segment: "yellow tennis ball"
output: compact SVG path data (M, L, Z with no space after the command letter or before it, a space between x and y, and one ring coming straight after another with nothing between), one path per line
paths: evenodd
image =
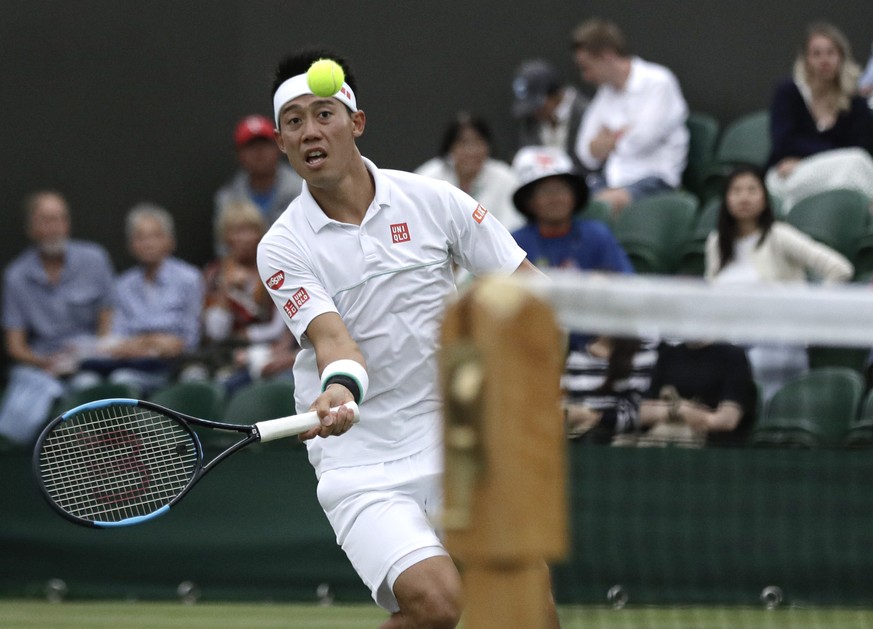
M329 97L335 95L341 88L345 79L344 71L338 63L330 59L319 59L312 64L307 72L307 82L310 89L315 95L322 97Z

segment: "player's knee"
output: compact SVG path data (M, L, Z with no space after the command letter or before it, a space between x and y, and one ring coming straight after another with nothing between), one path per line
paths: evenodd
M452 583L444 583L422 590L419 594L408 601L405 608L401 608L401 612L411 621L410 626L419 627L426 629L454 629L460 621L462 610L460 584Z
M460 621L461 613L460 595L454 596L444 592L436 592L423 597L413 605L408 614L409 619L413 621L411 626L419 627L427 629L454 629Z

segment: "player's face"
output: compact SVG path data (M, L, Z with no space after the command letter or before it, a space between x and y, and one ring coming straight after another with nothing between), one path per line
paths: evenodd
M61 253L69 236L70 230L69 212L64 200L53 194L44 194L38 200L30 216L28 227L28 234L32 241L45 253Z
M366 118L362 111L352 113L338 100L331 98L322 98L312 95L302 95L284 106L279 117L280 126L277 135L277 142L281 151L286 154L291 165L310 186L329 187L336 184L348 174L351 162L359 155L355 141L363 132Z
M842 61L842 56L838 47L831 39L824 35L819 34L811 37L807 44L805 57L809 72L820 81L831 81L835 80L839 72Z
M739 222L751 222L756 224L766 205L766 193L758 178L750 174L740 174L732 180L726 192L726 204L728 212Z
M574 191L570 183L561 177L549 177L535 184L530 197L529 204L530 209L539 224L546 226L562 225L571 220L576 200Z
M174 240L165 230L161 223L156 219L150 216L145 216L140 219L131 236L130 246L131 252L138 262L147 266L157 264L170 255L174 247Z

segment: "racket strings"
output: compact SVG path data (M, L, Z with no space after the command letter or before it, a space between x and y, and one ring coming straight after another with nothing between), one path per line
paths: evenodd
M46 492L59 508L76 517L96 522L115 522L152 513L169 503L184 490L195 474L200 462L200 449L196 439L184 425L172 418L151 410L133 406L111 406L100 409L92 409L70 417L60 423L45 439L40 452L40 466Z

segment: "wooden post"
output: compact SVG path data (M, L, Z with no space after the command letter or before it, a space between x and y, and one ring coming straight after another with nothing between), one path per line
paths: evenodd
M510 627L545 628L548 575L544 562L562 559L567 553L567 513L565 484L566 446L561 408L560 380L564 364L563 338L550 307L511 278L492 277L479 282L457 302L448 308L443 328L440 361L441 383L445 402L446 488L445 530L447 548L462 568L465 594L465 627L471 629Z

